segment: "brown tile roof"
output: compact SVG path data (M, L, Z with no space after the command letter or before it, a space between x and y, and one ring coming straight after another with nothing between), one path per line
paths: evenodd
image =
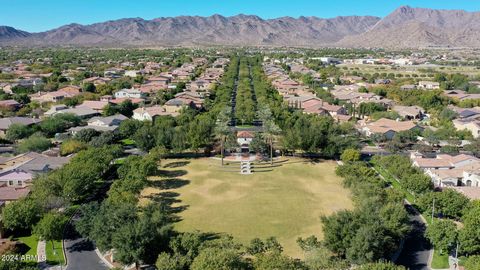
M418 126L414 122L410 121L397 121L384 118L382 118L377 121L367 124L367 126L373 134L374 133L384 133L390 130L397 132L403 131L410 130Z
M18 188L10 187L2 186L4 187L0 187L0 201L15 201L26 196L27 196L30 191L31 190L27 187L23 188Z

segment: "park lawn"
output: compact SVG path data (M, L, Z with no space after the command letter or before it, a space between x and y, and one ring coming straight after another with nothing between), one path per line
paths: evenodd
M257 172L251 175L240 175L239 170L239 163L221 168L219 160L202 158L204 159L162 160L163 170L171 171L171 175L175 175L184 181L176 181L176 186L172 189L165 191L178 193L176 206L184 206L187 208L178 215L183 219L175 225L178 231L193 231L198 230L204 232L227 233L233 235L240 243L247 244L255 237L264 238L275 236L284 247L285 253L293 257L302 258L302 253L296 242L297 237L306 237L314 235L322 239L322 225L319 216L328 215L340 210L352 208L349 190L342 188L342 179L335 174L336 163L331 161L320 161L315 163L305 159L291 158L280 166L272 169L258 169L266 172ZM143 191L142 195L147 197L162 191L150 186ZM151 178L151 182L171 181L164 177ZM164 168L177 163L188 162L182 166L174 168Z
M448 256L447 254L443 255L440 255L438 252L434 251L432 261L431 267L434 269L448 269L449 267L449 263Z
M28 251L24 254L22 255L28 255L27 259L28 258L35 258L37 254L37 250L38 240L37 236L33 235L31 235L29 236L19 237L14 239L15 241L19 241L26 245L28 247ZM30 261L35 261L36 263L36 260L32 260Z
M46 241L46 249L47 263L50 265L56 265L60 264L64 265L65 263L64 258L62 245L62 241L54 241L54 245L55 249L53 249L51 241Z

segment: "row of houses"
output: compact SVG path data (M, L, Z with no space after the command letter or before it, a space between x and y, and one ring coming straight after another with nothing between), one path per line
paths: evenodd
M54 157L38 153L31 152L23 154L12 157L0 157L0 201L7 202L14 201L27 196L30 191L30 187L33 179L37 176L59 168L65 164L68 163L71 157Z
M308 87L297 81L290 78L283 69L275 64L264 64L264 70L266 75L272 82L272 84L283 97L288 106L292 108L299 109L308 114L329 115L339 121L347 121L351 119L344 107L332 104L329 103L317 97ZM312 71L298 64L293 66L297 70L309 73Z
M228 64L229 60L224 58L219 58L199 76L196 80L191 82L186 85L186 89L182 92L175 94L174 98L167 101L164 105L144 106L134 110L132 118L137 120L144 121L146 120L151 121L157 116L165 116L163 115L177 116L183 108L188 107L199 109L203 108L205 97L209 95L209 90L211 89L212 85L218 83L224 72L224 67ZM204 61L200 62L204 64Z
M423 170L425 174L431 177L432 181L436 187L445 188L452 188L473 199L480 199L480 159L477 158L471 155L461 154L455 156L446 154L437 154L433 157L427 157L420 153L416 152L412 152L410 156L413 165Z

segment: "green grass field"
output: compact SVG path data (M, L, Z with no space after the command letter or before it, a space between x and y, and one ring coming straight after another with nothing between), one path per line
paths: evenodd
M152 179L152 186L144 190L142 194L145 198L163 191L171 196L177 194L175 206L186 206L178 215L183 219L176 225L176 229L182 231L199 231L231 234L242 243L247 244L254 237L266 238L274 235L284 247L286 254L296 257L301 257L301 251L296 242L297 237L315 235L322 239L322 225L319 216L331 214L336 211L352 207L349 191L342 187L342 179L335 175L336 163L331 161L310 162L304 159L290 159L278 167L258 169L264 171L248 175L239 175L239 164L221 167L219 160L207 159L192 159L188 160L162 160L163 174L169 177L159 177Z
M435 269L448 269L449 267L448 255L442 255L437 252L434 252L432 260L432 264L431 267Z
M53 249L51 241L47 241L46 244L46 249L47 263L51 265L56 265L60 264L64 265L65 264L62 246L62 242L60 241L54 241L54 245L55 249Z
M35 235L31 235L29 236L19 237L14 239L14 240L19 241L26 245L28 248L28 250L24 255L36 256L37 255L37 251L38 239Z

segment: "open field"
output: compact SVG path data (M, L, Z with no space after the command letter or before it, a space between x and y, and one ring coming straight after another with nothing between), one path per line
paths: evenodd
M341 64L336 66L342 69L345 67L350 71L354 71L371 74L378 73L390 73L406 75L412 75L414 74L419 75L419 78L432 78L434 73L445 73L450 74L459 73L474 77L480 75L480 71L477 67L473 66L447 66L425 65L414 65L398 66L394 67L389 65L357 64Z
M322 227L319 217L343 209L352 207L348 191L342 187L341 180L334 172L336 164L330 161L311 162L307 160L294 158L273 169L266 169L251 175L239 175L239 164L220 167L220 160L206 159L174 160L162 160L163 177L152 178L152 186L143 191L142 196L155 198L155 194L162 192L171 199L174 197L175 202L172 206L180 208L179 216L183 219L175 225L177 230L184 231L223 232L231 234L242 243L247 244L254 237L264 238L274 236L282 243L288 255L300 257L301 252L296 243L297 237L315 235L321 239Z

